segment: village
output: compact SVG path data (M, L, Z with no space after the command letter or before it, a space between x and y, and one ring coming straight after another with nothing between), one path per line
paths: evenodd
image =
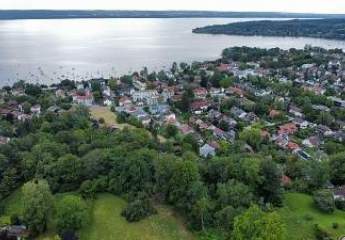
M326 50L308 46L303 50L285 50L275 49L263 51L258 49L234 48L225 50L220 60L189 64L184 63L178 64L174 63L169 71L164 71L149 73L147 69L117 78L105 79L94 79L79 83L69 80L50 86L41 86L19 82L10 87L3 87L0 94L0 115L2 115L0 144L7 144L16 134L16 130L6 122L20 122L25 126L43 114L62 114L77 105L81 105L91 109L102 108L115 117L116 121L110 122L107 126L115 131L122 124L148 129L153 135L160 136L162 141L172 138L183 138L187 136L193 139L200 157L208 159L224 152L230 154L233 148L240 148L249 154L266 151L271 148L282 152L288 156L293 156L305 161L325 161L329 155L345 149L345 54L340 50ZM345 186L334 188L334 198L345 199ZM103 115L94 116L96 128L108 121ZM287 173L283 177L284 185L292 182ZM42 93L44 97L34 98Z

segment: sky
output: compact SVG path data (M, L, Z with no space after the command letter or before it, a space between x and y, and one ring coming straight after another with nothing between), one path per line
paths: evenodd
M0 9L95 9L118 10L205 10L228 11L264 11L287 12L320 13L341 13L345 14L345 0L0 0Z

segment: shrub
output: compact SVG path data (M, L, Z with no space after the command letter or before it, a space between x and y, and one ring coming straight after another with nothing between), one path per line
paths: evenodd
M314 219L312 215L308 214L307 213L304 217L305 220L308 221L312 221Z
M104 118L100 118L99 121L100 124L104 124L105 123L105 119Z
M345 200L337 199L335 201L335 205L337 209L345 211Z
M331 213L334 211L335 207L335 205L333 195L331 191L325 190L321 190L316 192L315 192L313 197L316 207L322 211L327 213Z
M338 229L339 225L339 224L335 222L336 223L332 223L332 228L334 229Z
M151 202L148 198L143 198L145 199L137 199L129 203L126 208L122 211L121 215L126 218L127 222L136 222L141 220L151 215L156 213L156 211L153 206Z
M318 225L316 224L314 227L314 233L317 240L330 240L332 239L330 235L327 231L323 229Z

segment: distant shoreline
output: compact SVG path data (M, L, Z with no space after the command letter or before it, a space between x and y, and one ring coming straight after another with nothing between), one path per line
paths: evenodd
M299 13L268 12L232 12L210 11L140 11L118 10L45 10L0 10L0 20L9 20L32 19L61 19L104 18L345 18L345 14L321 14Z

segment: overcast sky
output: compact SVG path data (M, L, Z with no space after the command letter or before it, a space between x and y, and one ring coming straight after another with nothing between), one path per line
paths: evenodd
M268 11L291 12L297 12L332 13L345 13L345 0L0 0L0 9L98 9L143 10L210 10L233 11Z

